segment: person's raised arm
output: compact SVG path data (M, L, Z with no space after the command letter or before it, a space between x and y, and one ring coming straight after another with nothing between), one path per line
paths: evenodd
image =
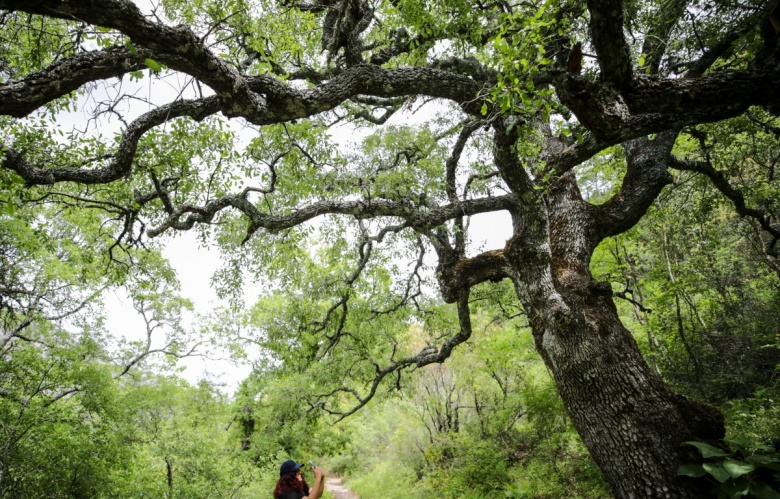
M322 497L324 490L324 478L325 472L322 468L318 467L313 467L313 471L315 476L315 481L311 489L307 499L319 499Z

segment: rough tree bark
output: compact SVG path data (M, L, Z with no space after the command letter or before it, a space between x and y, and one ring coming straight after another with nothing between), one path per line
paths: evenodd
M511 279L529 316L536 347L554 377L565 406L577 430L617 497L696 497L703 493L677 475L676 470L681 464L695 461L697 456L679 444L687 440L718 441L724 436L724 422L721 414L712 407L691 401L670 391L644 360L631 333L625 328L618 317L609 283L594 281L589 270L590 259L597 244L622 221L613 220L604 227L601 210L583 201L572 175L566 174L553 184L547 194L536 197L527 194L519 209L511 210L515 229L503 252L507 276ZM634 170L640 178L628 179L622 190L623 197L632 197L631 210L624 216L636 219L647 209L647 199L653 199L670 180L665 166L677 132L669 132L652 141L639 140L627 145ZM496 161L506 178L517 177L516 189L528 193L523 184L529 180L518 174L517 158L511 151L512 138L499 128L496 132Z
M643 51L650 74L636 72L624 34L623 1L586 2L591 41L583 46L596 52L599 76L572 73L555 64L528 78L530 83L553 88L559 102L575 115L584 135L577 142L553 135L548 122L536 128L545 139L538 171L527 167L517 153L518 120L491 109L486 118L481 107L493 104L483 91L496 83L496 74L471 59L436 60L425 66L386 68L379 65L417 45L436 42L396 30L387 45L378 44L368 58L360 35L369 28L373 12L362 2L298 2L300 10L323 13L330 61L344 48L344 60L322 73L299 67L311 85L299 85L274 75L247 75L210 51L204 41L184 26L170 27L145 17L127 0L68 2L53 0L0 0L0 9L78 21L117 30L139 47L137 54L118 46L96 53L80 52L16 81L0 84L0 114L19 118L89 82L118 76L142 67L148 56L211 87L215 95L170 103L142 115L126 127L114 153L94 164L52 166L31 160L25 152L3 143L2 168L17 173L30 187L69 182L87 185L121 181L134 172L138 140L149 130L179 116L199 120L218 112L261 126L303 119L333 110L342 104L424 96L454 101L471 120L456 143L447 170L445 193L422 202L419 197L354 199L362 195L316 201L279 216L249 199L250 190L211 199L202 206L173 205L164 184L155 180L148 193L136 193L133 206L126 208L127 225L135 224L139 211L162 199L166 221L146 231L150 237L211 222L219 212L232 207L250 220L245 242L258 230L280 231L330 213L362 219L390 217L403 221L395 230L409 229L428 239L439 255L438 274L443 300L457 304L461 330L436 348L379 368L367 396L356 396L359 407L369 400L384 377L408 367L441 362L470 335L469 288L483 282L510 279L530 319L536 347L554 377L571 419L616 497L695 497L701 493L676 475L678 466L698 458L679 444L687 440L719 441L725 432L719 412L672 393L644 361L634 339L618 318L609 283L595 282L588 267L595 248L604 239L634 227L671 178L667 169L673 165L707 174L746 216L755 217L776 245L780 232L761 211L747 209L742 198L710 167L676 160L670 153L681 127L737 116L753 105L780 108L780 64L778 36L764 17L777 0L753 11L687 64L685 76L664 78L659 72L664 43L688 4L680 0L660 1L657 8L667 14L650 30ZM483 126L494 132L493 160L508 193L501 196L462 200L456 193L456 167L468 135ZM621 143L625 152L626 170L619 193L596 207L582 198L572 169L607 147ZM462 232L464 216L506 209L512 216L513 232L505 247L466 259ZM741 36L752 31L760 20L763 45L744 70L705 72ZM579 12L572 2L560 2L561 12ZM251 191L272 195L275 185ZM370 255L361 248L361 267ZM443 226L452 220L451 234Z

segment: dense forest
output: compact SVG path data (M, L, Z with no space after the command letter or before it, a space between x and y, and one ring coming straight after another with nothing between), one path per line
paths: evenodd
M284 459L319 462L363 498L780 497L780 0L0 0L0 498L269 498ZM218 252L221 264L209 282L218 299L206 308L193 297L203 291L182 286L178 259L197 258L194 245ZM226 360L252 368L234 389L207 377L196 382L183 376L187 359ZM110 297L119 296L134 318L132 335L118 330ZM184 231L193 245L190 256L170 252L171 241Z

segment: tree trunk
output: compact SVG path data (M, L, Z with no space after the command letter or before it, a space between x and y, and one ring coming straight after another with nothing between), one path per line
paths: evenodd
M680 445L686 440L699 440L716 442L724 436L724 422L721 414L714 408L691 401L670 391L658 375L645 362L632 335L622 324L613 301L609 284L594 282L588 268L595 243L589 233L587 205L581 202L578 191L568 195L547 197L537 210L524 210L522 214L515 214L515 235L507 244L504 253L510 266L510 275L529 315L536 347L553 375L562 399L574 425L616 497L627 498L680 498L701 496L706 492L695 489L696 484L676 475L681 464L697 462L699 455L692 447Z
M575 427L617 497L668 497L673 498L696 497L696 492L688 489L675 472L680 465L697 461L699 455L691 448L681 447L681 443L688 440L718 440L723 437L723 419L715 409L688 400L671 392L645 362L631 334L621 323L610 297L591 292L581 310L582 319L572 321L569 327L559 328L553 333L548 332L549 325L534 314L533 333L537 347L554 376L559 391Z

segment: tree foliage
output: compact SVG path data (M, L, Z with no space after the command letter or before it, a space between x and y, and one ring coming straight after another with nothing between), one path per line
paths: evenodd
M404 387L407 371L441 363L471 339L483 286L496 290L505 311L523 309L537 350L553 378L572 422L615 496L693 497L703 490L675 474L680 465L702 457L682 441L720 442L725 432L722 413L702 402L744 395L773 377L775 292L749 293L747 287L776 285L778 249L776 151L780 77L779 5L776 0L548 1L517 2L309 0L160 1L141 8L128 0L93 0L82 2L0 0L0 138L3 224L8 224L9 254L29 248L22 239L44 225L61 228L71 215L89 259L101 248L107 256L104 267L69 263L53 277L40 267L40 277L57 296L56 279L78 268L86 280L106 287L132 277L148 334L163 322L174 332L163 350L173 358L185 350L179 316L187 302L164 299L165 266L139 254L156 238L191 229L223 249L228 260L214 280L237 307L246 276L260 283L262 296L243 320L236 341L261 349L262 368L245 386L246 405L283 419L264 418L287 452L296 446L308 421L324 416L339 421L388 391ZM3 311L4 335L18 345L34 311L48 321L54 314L22 299ZM497 212L508 213L508 238L501 248L480 248L472 225ZM687 399L671 391L658 372L682 389L712 373L716 380ZM733 310L743 304L760 317L746 331L733 321ZM645 328L652 369L627 327ZM594 269L615 237L612 267L603 277ZM614 300L629 297L637 320L619 317ZM716 222L735 213L744 220L725 234ZM66 312L89 297L48 307ZM26 276L3 270L13 282L31 283ZM735 374L751 374L745 382L728 381ZM714 365L717 357L729 359L728 369Z

